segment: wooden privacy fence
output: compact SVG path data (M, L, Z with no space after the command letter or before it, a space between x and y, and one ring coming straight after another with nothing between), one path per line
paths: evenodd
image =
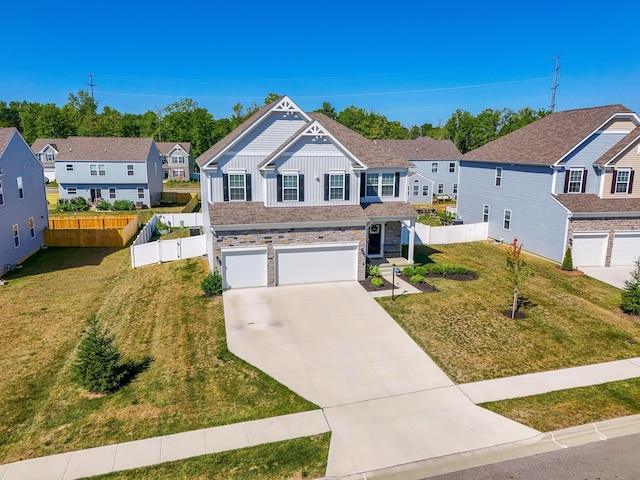
M49 228L44 231L46 245L50 247L112 247L116 248L125 246L138 230L138 216L106 216L104 217L68 217L50 218Z
M161 198L160 203L180 204L187 204L192 198L192 194L187 192L170 192L163 191L161 194Z

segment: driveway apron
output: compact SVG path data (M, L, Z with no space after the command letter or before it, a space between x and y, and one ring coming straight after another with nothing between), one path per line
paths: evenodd
M230 351L268 374L301 396L322 407L332 431L327 476L344 476L412 462L537 437L538 432L474 405L357 282L335 282L317 284L230 290L223 294L228 346Z

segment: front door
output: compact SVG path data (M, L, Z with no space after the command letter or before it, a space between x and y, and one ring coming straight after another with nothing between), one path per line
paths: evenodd
M97 199L102 198L101 195L101 189L97 188L99 189L90 189L91 201L93 203L95 203Z
M383 252L382 251L382 246L383 224L370 224L368 232L367 255L370 257L381 257Z

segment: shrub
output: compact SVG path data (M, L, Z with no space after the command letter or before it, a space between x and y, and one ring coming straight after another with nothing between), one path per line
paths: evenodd
M451 275L455 274L455 266L452 264L444 264L443 266L443 270L444 274Z
M431 274L434 274L439 275L443 274L443 269L441 265L437 264L434 264L430 266L429 270Z
M383 286L384 284L384 280L379 276L373 276L375 277L371 278L371 285L374 287L379 288Z
M379 277L381 274L380 269L379 267L375 265L367 264L366 269L366 276L369 277Z
M640 316L640 259L636 259L634 262L635 267L631 273L631 279L625 281L625 287L621 294L621 307L625 312Z
M418 274L424 276L427 274L427 268L424 266L417 266L414 268L415 274Z
M464 267L460 266L456 266L455 269L454 273L459 275L463 275L467 273L469 271Z
M84 211L90 209L84 197L75 197L77 198L65 199L58 199L58 211L64 212Z
M201 287L204 293L208 295L220 295L222 292L222 277L219 272L213 271L203 279L201 283Z
M124 368L120 364L120 354L114 342L114 337L108 334L105 329L101 328L95 318L89 321L88 327L79 345L75 362L72 366L72 379L90 392L101 393L113 392L118 389L125 374Z
M572 271L574 270L572 258L572 249L569 247L567 247L562 264L561 269L565 271Z
M157 220L155 228L156 228L156 232L160 235L164 233L169 233L171 230L169 225L165 223L160 220Z
M136 209L135 204L133 201L129 200L115 200L113 203L113 209L119 211L134 210Z
M411 277L415 272L414 268L410 266L403 267L402 274L406 276Z
M425 282L425 280L424 276L417 274L415 274L410 277L410 283L414 285Z
M102 210L110 210L112 209L112 205L107 201L103 199L101 199L99 203L98 201L97 208L97 209Z

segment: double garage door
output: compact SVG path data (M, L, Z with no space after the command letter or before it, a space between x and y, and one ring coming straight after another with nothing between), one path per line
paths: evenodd
M573 241L573 262L577 267L596 266L604 266L605 264L608 240L608 232L594 232L590 233L575 233ZM615 232L610 262L610 266L622 266L633 265L636 258L640 258L640 232Z
M300 245L288 245L274 246L274 276L276 285L285 285L336 281L357 280L358 264L358 242L352 243ZM239 288L267 286L268 265L266 248L232 248L221 250L223 275L226 288Z

